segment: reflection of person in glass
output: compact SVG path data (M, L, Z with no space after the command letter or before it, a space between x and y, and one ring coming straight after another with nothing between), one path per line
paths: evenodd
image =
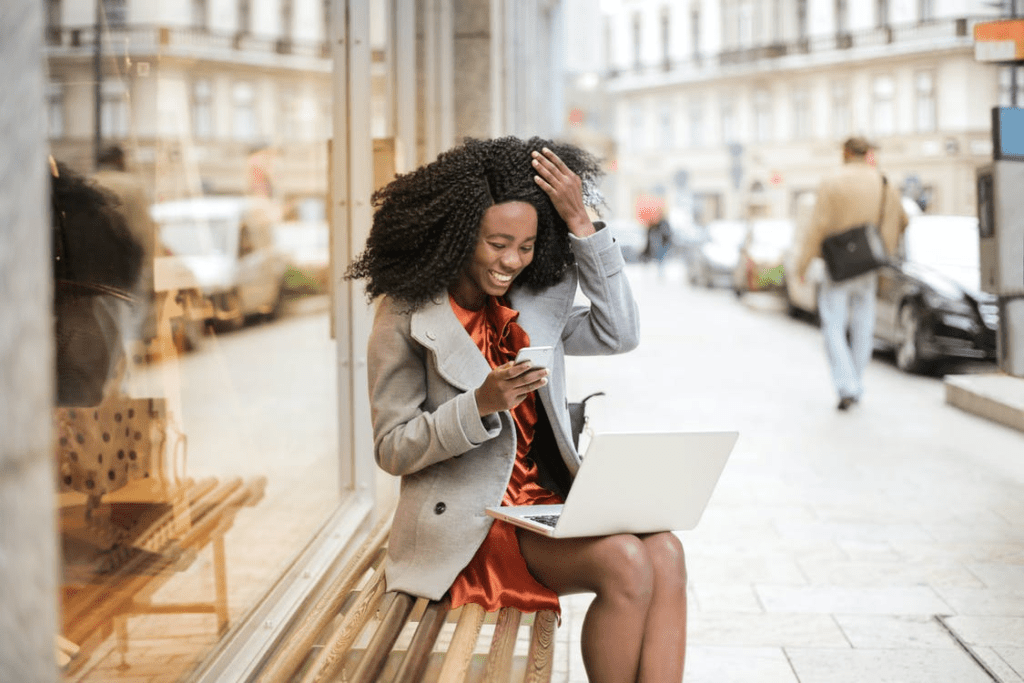
M599 201L594 184L601 171L595 159L578 148L537 139L502 138L488 141L470 140L410 174L400 176L374 196L376 213L365 251L349 269L349 278L365 278L368 297L380 298L369 343L368 366L376 461L383 469L404 479L388 547L387 588L439 600L448 591L454 607L475 602L491 612L507 605L528 612L559 609L558 595L596 592L582 629L583 658L590 681L681 680L686 630L686 577L682 543L671 533L552 539L489 518L486 506L561 503L581 460L570 436L563 356L628 352L638 344L638 311L624 273L620 248L601 223L593 224L586 211ZM549 372L512 363L519 347L553 345L556 357ZM578 284L590 305L573 305Z

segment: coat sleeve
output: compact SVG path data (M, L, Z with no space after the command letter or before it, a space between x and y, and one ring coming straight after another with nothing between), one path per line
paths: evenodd
M581 290L589 301L589 306L574 305L563 331L562 338L566 353L570 355L607 355L626 352L636 348L639 342L639 311L624 271L625 262L619 246L608 229L599 229L595 234L585 238L570 237L572 248L576 258Z
M432 408L428 408L428 351L414 341L409 332L409 315L400 311L394 302L385 298L378 307L368 345L368 383L374 439L374 454L377 464L384 470L396 476L408 475L436 463L464 454L500 433L500 422L497 416L479 417L474 391L452 391L455 395Z

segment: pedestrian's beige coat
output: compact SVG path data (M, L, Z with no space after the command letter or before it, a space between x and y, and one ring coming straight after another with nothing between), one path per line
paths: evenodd
M386 296L378 306L368 348L368 369L376 461L385 471L402 477L401 490L389 541L386 575L388 589L439 600L472 558L493 523L484 508L500 504L511 473L516 451L516 434L509 411L479 418L474 392L490 372L490 366L456 317L445 294L411 313ZM639 314L625 275L622 253L607 229L586 238L569 236L578 267L559 283L538 293L516 288L508 297L533 345L554 345L555 357L548 384L538 391L563 459L573 477L581 462L571 440L566 396L564 356L614 354L634 349L639 339ZM578 283L591 305L573 305Z
M854 158L847 162L837 171L823 180L819 188L808 230L800 247L801 251L796 263L795 275L804 276L812 259L821 254L821 245L824 238L864 223L877 223L880 215L882 192L882 174L862 158ZM885 208L882 223L879 228L889 256L895 256L899 237L907 225L908 219L903 209L899 192L890 179L885 196Z

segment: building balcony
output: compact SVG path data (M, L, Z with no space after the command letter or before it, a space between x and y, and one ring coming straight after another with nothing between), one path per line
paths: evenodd
M807 36L786 42L727 48L715 54L692 54L685 59L630 68L612 67L605 74L611 90L625 90L670 82L682 82L706 80L720 76L724 70L733 75L738 69L755 71L765 68L783 68L787 66L810 66L816 63L831 63L837 60L872 59L899 54L917 54L949 49L970 49L973 45L973 25L979 21L986 21L991 17L962 17L910 24L883 26L865 30Z
M327 41L298 41L285 38L259 36L246 33L230 33L216 32L200 28L145 25L127 25L103 29L102 36L104 51L131 56L135 59L148 57L175 58L302 70L330 71L331 66L330 47ZM94 26L60 27L49 26L46 32L47 55L51 58L83 59L92 57L95 41L95 30Z

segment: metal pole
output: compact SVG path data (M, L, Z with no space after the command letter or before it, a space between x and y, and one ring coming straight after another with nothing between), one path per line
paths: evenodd
M103 78L102 69L102 0L95 0L94 37L93 65L94 77L94 126L93 159L94 168L98 168L102 142L102 82Z

